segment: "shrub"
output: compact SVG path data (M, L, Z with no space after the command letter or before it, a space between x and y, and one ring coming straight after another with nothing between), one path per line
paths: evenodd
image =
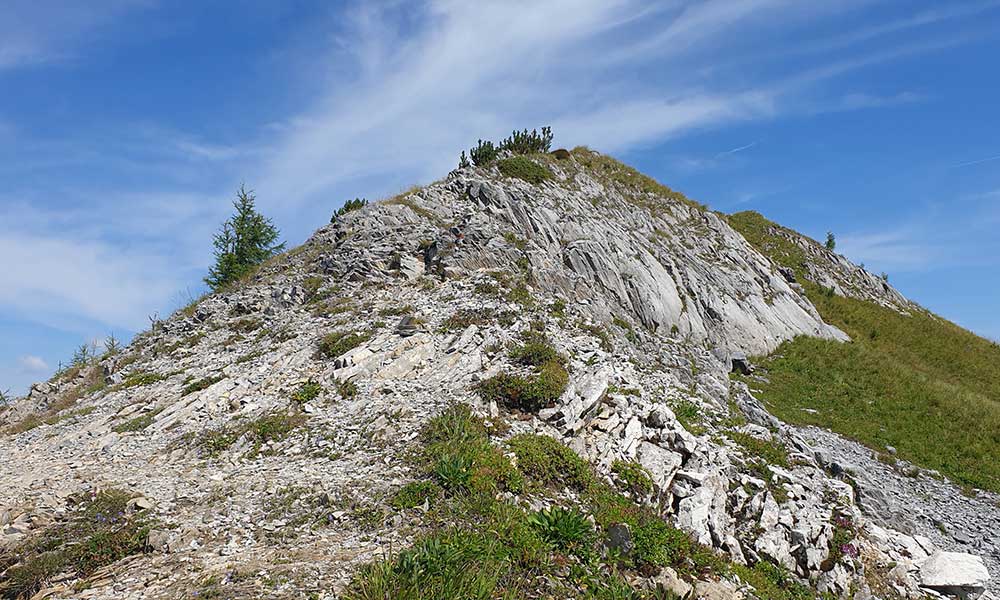
M149 385L166 379L166 376L157 373L141 372L132 374L125 378L122 382L122 387L127 388Z
M526 128L522 131L513 131L511 135L500 143L500 150L506 150L516 155L546 153L550 151L553 138L551 127L546 126L542 128L541 133L533 129L530 133Z
M234 202L235 214L225 222L214 238L216 264L210 269L205 281L213 290L217 290L242 278L263 262L283 251L284 244L276 244L279 233L270 220L257 212L254 205L255 199L252 191L248 191L241 185Z
M833 233L828 231L826 237L825 246L827 250L831 251L835 250L836 246L836 241L835 237Z
M528 476L543 485L557 487L568 487L578 490L583 490L595 480L594 475L588 463L569 448L553 438L547 436L534 434L518 434L507 443L516 456L518 468Z
M310 379L299 387L292 395L292 400L297 403L304 404L317 398L324 390L322 385Z
M370 339L370 335L357 333L346 331L337 331L326 335L319 341L319 349L321 354L328 358L336 358L357 347Z
M477 166L484 166L489 164L496 160L498 150L491 141L484 141L480 139L475 147L470 150L469 155L473 163Z
M612 472L618 475L625 484L628 490L637 496L644 497L650 494L653 489L653 484L651 476L646 468L637 462L616 460L611 467Z
M510 356L512 360L522 365L539 367L551 362L562 364L566 361L557 351L543 339L531 339L524 344L511 351Z
M365 207L368 203L367 199L360 198L356 198L353 200L348 199L342 207L336 210L331 220L331 224L339 218L348 213Z
M497 165L502 175L506 177L518 178L532 184L537 185L553 177L552 172L546 167L524 156L514 156L498 161Z
M509 408L529 413L535 413L542 409L553 405L563 393L568 384L568 374L563 366L557 362L549 362L539 368L537 373L528 377L506 373L501 373L482 382L476 387L480 395L486 402L495 401Z
M347 399L355 397L358 391L356 384L349 380L337 380L335 383L338 393L342 398Z

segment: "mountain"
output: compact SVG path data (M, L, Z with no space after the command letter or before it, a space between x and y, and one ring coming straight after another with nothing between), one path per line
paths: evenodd
M909 302L884 280L809 239L750 213L719 215L607 156L581 148L501 157L483 166L460 167L438 182L338 214L304 244L267 262L252 274L154 324L124 349L76 363L0 412L0 597L77 598L912 598L990 594L989 572L1000 567L1000 498L994 472L1000 439L979 436L996 419L997 348Z

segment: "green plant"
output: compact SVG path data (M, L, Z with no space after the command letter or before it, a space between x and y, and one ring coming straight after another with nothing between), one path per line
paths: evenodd
M477 166L484 166L489 164L496 160L498 150L491 141L484 141L480 139L475 147L470 150L469 155L473 163Z
M512 135L502 141L500 145L500 150L506 150L514 154L533 154L546 153L550 151L553 138L551 127L546 126L542 128L541 133L534 129L530 133L526 128L522 131L513 130Z
M648 470L636 461L627 461L616 460L611 467L612 472L618 475L628 490L636 496L641 497L648 496L653 490L653 482L650 474Z
M114 432L118 433L135 432L144 430L152 424L157 416L165 409L158 408L118 425L113 428Z
M571 551L586 547L592 539L594 531L592 526L585 515L578 510L558 507L553 507L530 514L527 520L530 524L546 542L553 544L558 549Z
M525 366L529 366L540 367L551 362L562 364L566 360L543 338L530 338L530 339L510 352L510 358L515 362Z
M562 364L555 362L550 362L541 366L534 375L528 377L506 373L501 373L479 383L476 389L485 401L495 401L509 408L531 413L552 405L562 394L568 384L568 374Z
M568 487L578 490L585 490L595 479L592 470L588 464L569 448L553 438L547 436L534 434L520 434L510 439L508 445L516 456L518 468L528 476L541 485L556 487Z
M215 256L215 265L210 269L205 281L213 290L217 290L242 278L263 262L283 251L284 244L277 244L279 233L270 220L257 212L254 205L255 199L252 191L248 191L241 185L234 202L235 214L223 224L222 229L214 236Z
M226 378L222 375L217 375L194 381L184 387L181 392L182 397L194 392L201 391Z
M315 399L322 394L324 390L322 385L311 379L302 384L292 395L292 400L299 404L305 404Z
M341 208L337 209L331 219L331 223L335 222L338 218L343 216L343 215L353 211L358 210L368 205L367 199L359 198L355 198L354 200L348 199Z
M363 334L347 331L335 331L324 336L319 343L319 350L322 355L328 358L336 358L357 347L364 343L370 339L370 334Z
M441 486L453 493L468 488L472 475L473 459L465 455L453 455L449 454L443 456L439 459L434 471L437 478Z
M342 398L347 399L353 398L357 395L358 389L355 383L349 380L337 380L335 383L338 393Z
M440 487L432 482L424 481L416 481L405 485L396 492L391 502L394 507L404 509L414 508L423 504L427 501L435 499L441 495L442 491Z
M552 172L545 166L525 156L513 156L513 157L502 159L498 161L497 165L502 175L506 177L517 178L521 179L529 183L537 185L553 177Z
M157 373L145 372L140 372L129 375L122 382L122 387L127 388L149 385L166 379L166 376Z
M762 459L769 464L777 465L788 469L789 465L787 449L779 442L771 440L761 439L742 432L731 431L726 433L733 441L751 455Z
M827 250L832 251L836 248L836 241L835 237L833 233L828 231L826 237L825 246Z

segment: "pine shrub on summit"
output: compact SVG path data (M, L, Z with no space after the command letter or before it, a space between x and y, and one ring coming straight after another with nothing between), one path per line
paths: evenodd
M224 223L220 231L214 236L215 256L216 261L204 281L215 291L249 274L255 267L284 250L284 243L276 244L280 234L271 221L255 210L255 197L252 191L247 191L242 184L233 203L237 213Z

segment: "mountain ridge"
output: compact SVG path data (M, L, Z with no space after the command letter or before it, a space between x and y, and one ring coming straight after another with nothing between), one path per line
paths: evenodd
M806 597L821 593L845 597L859 588L884 599L942 592L982 593L987 569L946 540L880 527L862 512L849 470L776 418L731 371L802 336L846 343L847 333L825 322L800 278L838 294L905 311L913 306L884 281L787 229L781 237L804 256L800 274L759 250L724 218L599 153L581 148L524 158L546 173L531 181L505 175L501 166L459 168L439 182L341 214L302 245L266 263L241 282L184 308L135 339L124 351L72 370L0 413L12 433L0 439L9 467L0 472L0 503L8 524L0 548L17 549L73 516L66 499L82 492L125 487L155 519L145 553L105 565L98 573L49 573L38 581L54 597L120 597L169 597L212 593L222 597L364 597L379 572L398 597L408 597L398 578L404 547L425 548L440 514L454 522L461 495L450 492L443 455L429 476L412 456L427 439L428 420L460 402L487 419L485 443L516 458L508 465L478 445L471 463L514 472L531 486L520 488L496 475L483 501L541 516L555 506L589 513L597 536L629 538L629 568L600 557L600 578L646 595L663 586L705 597ZM544 482L512 441L518 434L555 437L585 460L597 479L582 490ZM693 538L676 563L635 548L652 519L602 521L611 488L630 502L629 514L653 515ZM513 397L485 398L482 384L502 375L533 387L547 364L559 364L567 381L539 412L521 411ZM537 572L504 562L495 590L521 589L510 582L531 576L530 593L590 597L557 561ZM414 507L393 504L410 483L435 490ZM26 563L0 551L0 591ZM939 563L966 566L971 579L959 580L930 571ZM623 472L648 476L648 491L634 491ZM729 567L701 558L700 547L714 549ZM472 416L461 425L480 432Z

